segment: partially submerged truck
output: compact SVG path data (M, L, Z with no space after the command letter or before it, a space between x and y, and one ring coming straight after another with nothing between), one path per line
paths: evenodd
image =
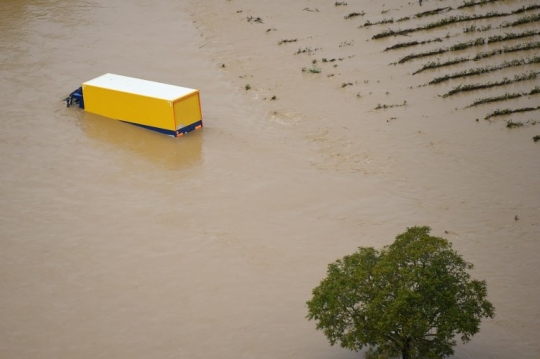
M199 90L107 73L84 83L81 87L71 93L66 99L67 106L77 105L86 111L139 126L175 137L178 137L203 126Z

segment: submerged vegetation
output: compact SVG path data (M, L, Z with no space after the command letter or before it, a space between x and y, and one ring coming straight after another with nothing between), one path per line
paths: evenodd
M407 105L407 101L405 101L401 104L394 104L390 105L382 104L379 103L374 109L376 110L381 109L393 108L398 107L402 107Z
M540 29L533 24L540 21L540 2L527 0L528 4L513 7L510 11L500 6L499 10L480 13L470 8L501 2L505 0L465 0L458 7L443 6L416 13L403 14L399 16L373 19L367 18L359 28L382 26L378 32L371 36L372 40L401 36L408 37L382 48L384 52L416 47L421 50L409 54L405 53L392 65L400 64L405 66L414 60L424 58L433 58L410 73L414 75L431 70L440 70L435 77L418 87L445 83L451 80L456 82L455 86L438 97L447 98L460 93L483 92L488 89L507 88L511 85L530 80L538 80L540 59L540 54L534 51L540 49ZM525 90L512 90L489 96L480 96L464 108L496 103L521 98L528 99L532 96L540 93L540 87L536 86ZM494 117L540 110L540 106L530 104L519 108L493 109L484 117L488 120ZM472 66L495 56L532 50L527 56L516 56L513 60L502 59L497 64L488 60L480 66ZM505 76L500 76L495 80L488 79L477 83L466 81L472 77L487 74L497 74L505 70ZM386 25L408 21L414 19L424 19L431 16L438 16L433 20L420 21L406 28L398 28ZM406 100L402 103L386 104L378 103L374 110L394 108L407 105ZM507 128L521 127L526 124L536 124L536 121L516 121L508 120ZM349 13L344 19L365 15L363 11L359 13ZM453 52L467 50L467 54L455 57L450 56ZM432 37L415 35L421 31L438 35ZM516 74L517 69L528 66L531 71ZM341 89L351 86L353 82L341 82ZM479 34L490 31L487 35L471 37L474 33ZM496 46L507 41L515 41L509 45ZM453 25L463 23L462 31ZM445 46L428 46L436 43L445 43ZM446 26L449 30L445 36L441 34ZM386 9L380 13L386 14L395 9ZM454 72L447 69L453 66L457 67ZM524 26L524 30L517 30L518 26ZM322 62L335 61L323 58ZM497 9L497 5L491 5L491 9ZM309 49L297 52L311 52ZM532 15L524 14L534 11ZM516 29L509 32L510 27ZM457 41L449 40L457 37ZM330 73L328 77L336 75Z
M278 43L278 45L283 45L281 44L288 43L297 42L297 41L296 37L295 39L288 39L280 40Z
M410 73L414 75L431 70L442 70L426 84L417 87L439 84L450 81L463 81L444 93L440 97L447 98L459 93L467 93L505 86L531 80L537 80L540 72L536 71L540 62L540 54L535 53L510 60L503 59L498 63L488 63L481 66L470 66L474 63L500 55L540 49L540 29L530 27L520 31L507 31L507 29L540 21L540 3L532 0L525 0L530 3L508 10L500 6L498 11L488 11L480 14L469 9L499 2L504 0L465 0L458 7L443 6L421 12L405 14L390 18L366 19L360 28L399 23L413 19L422 19L432 16L439 16L435 20L417 23L407 28L392 28L386 26L371 36L372 41L389 37L405 36L409 38L388 45L381 51L385 52L415 47L422 50L401 56L398 60L389 65L400 64L404 65L414 60L424 58L434 58ZM506 91L501 95L479 97L465 108L531 96L540 93L540 86L527 91ZM520 68L526 65L535 70L503 77L497 80L474 83L463 82L473 76L497 73L506 69ZM540 107L527 106L515 109L494 110L486 115L486 119L503 115L538 110ZM462 32L447 32L445 36L440 34L444 27L465 22ZM415 38L417 32L435 30L438 36ZM424 45L446 42L455 37L459 39L445 46L424 48ZM404 104L377 104L375 110L404 106ZM454 52L468 49L468 54L451 58L445 56ZM472 38L463 34L481 33L491 31L488 35ZM494 48L499 43L521 40L510 45ZM362 13L349 13L344 19L366 15ZM518 127L520 122L510 122L509 127ZM447 71L451 66L459 67L458 71ZM341 88L349 86L350 82L343 82ZM387 14L391 9L384 9L380 14ZM491 9L497 9L496 5L492 5ZM523 14L534 11L532 15ZM454 26L448 30L455 30Z
M514 120L508 120L506 126L508 128L513 128L520 127L524 126L523 122L518 121L516 122L512 121Z
M385 48L384 51L392 50L402 48L431 43L436 42L440 42L444 41L440 38L438 37L433 39L421 41L411 41L402 43L398 43L392 46Z
M505 41L522 38L535 36L540 35L540 30L529 30L531 31L527 31L520 33L507 33L504 35L497 35L488 37L487 40L488 43L492 43Z
M445 67L464 62L470 61L470 59L466 57L461 57L453 59L442 62L438 61L432 61L425 64L418 70L412 73L414 75L422 72L426 70L434 69L438 68Z
M477 39L469 41L456 44L449 47L437 49L421 53L413 54L408 55L402 58L397 63L402 64L411 60L418 58L431 56L448 52L455 51L463 50L472 47L479 46L485 44L485 38L477 38Z
M537 94L540 94L540 87L538 86L537 86L528 92L514 93L506 93L503 95L477 99L470 105L466 107L471 107L483 104L502 101L508 100L521 97L524 96L529 96Z
M474 101L471 105L467 106L468 107L472 107L483 104L502 101L508 100L516 98L523 96L523 93L506 93L503 95L490 97L478 99Z
M540 30L532 30L521 33L509 33L502 35L491 36L486 38L480 37L469 41L458 43L449 47L441 48L419 53L415 53L405 56L397 62L401 64L416 58L427 57L449 52L462 50L490 43L494 43L508 41L516 39L540 35ZM474 58L474 60L489 57L500 54L540 48L540 42L535 42L531 43L524 43L509 47L505 46L504 48L478 53ZM404 43L399 43L393 46L386 48L384 51L391 49L416 45L426 43L433 42L438 39L442 41L439 37L434 40L429 40L421 42L415 41Z
M394 22L394 19L392 18L388 19L383 19L377 22L372 22L368 20L365 22L363 26L366 27L376 25L392 23Z
M526 107L514 109L508 109L510 108L502 109L498 109L488 114L485 118L486 120L493 117L507 115L517 113L535 111L540 109L540 105L536 107Z
M457 23L478 20L509 16L527 11L535 10L540 8L540 5L535 4L517 9L510 12L498 12L494 11L483 14L461 15L454 15L423 25L408 29L398 30L387 29L373 36L372 39L379 39L391 36L404 35L420 31L438 28ZM506 27L515 26L534 21L540 21L540 14L536 14L527 17L527 16L502 26Z
M432 10L422 12L414 15L415 18L419 18L427 16L435 15L446 12L447 12L453 9L450 7L442 7L444 8L439 8Z
M540 14L533 14L535 15L525 16L513 22L506 22L501 25L501 27L505 28L506 27L510 27L517 26L533 22L537 22L540 21ZM534 9L540 8L540 5L536 5Z
M487 66L476 68L468 69L463 71L434 78L429 84L435 84L439 83L453 79L470 76L479 75L486 73L497 71L501 69L520 66L530 64L536 64L540 63L540 56L536 56L531 59L522 59L509 61L505 61L498 65L491 66Z
M476 26L474 23L473 25L467 26L464 28L463 29L463 33L478 32L482 32L490 30L492 28L491 25L481 26Z
M349 19L354 17L363 16L365 15L365 13L363 10L361 13L355 12L353 12L343 17L346 19Z
M536 42L528 43L523 43L512 46L506 46L502 48L497 49L484 52L477 53L473 60L476 61L487 58L497 55L505 53L509 53L521 51L531 50L540 48L540 41Z
M482 0L478 1L470 0L466 0L468 1L464 1L457 9L459 9L476 6L480 5L484 5L490 3L496 2L499 1L503 1L501 0Z
M483 83L469 84L461 84L451 90L443 95L441 97L448 97L461 92L465 92L501 86L513 83L519 82L536 79L538 72L530 72L522 74L518 75L515 75L513 79L504 78L503 80L499 81Z
M313 64L311 68L304 67L302 68L302 72L316 73L317 74L322 72L322 69L316 66L316 62L313 62Z

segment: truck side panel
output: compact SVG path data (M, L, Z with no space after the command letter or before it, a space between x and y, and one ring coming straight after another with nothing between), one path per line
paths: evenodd
M166 100L155 98L124 92L88 85L83 85L84 98L86 111L111 118L136 124L162 129L176 131L172 103Z

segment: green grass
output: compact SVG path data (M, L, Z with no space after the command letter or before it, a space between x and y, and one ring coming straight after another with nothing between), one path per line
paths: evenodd
M321 49L319 48L312 49L311 47L306 47L304 48L299 48L297 52L295 52L295 55L300 54L307 53L305 54L311 55L312 53L317 51Z

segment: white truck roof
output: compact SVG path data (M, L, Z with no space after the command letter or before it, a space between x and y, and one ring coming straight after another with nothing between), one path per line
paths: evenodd
M83 83L83 86L87 85L115 90L149 97L162 99L172 101L197 91L198 90L188 88L140 79L108 73Z

